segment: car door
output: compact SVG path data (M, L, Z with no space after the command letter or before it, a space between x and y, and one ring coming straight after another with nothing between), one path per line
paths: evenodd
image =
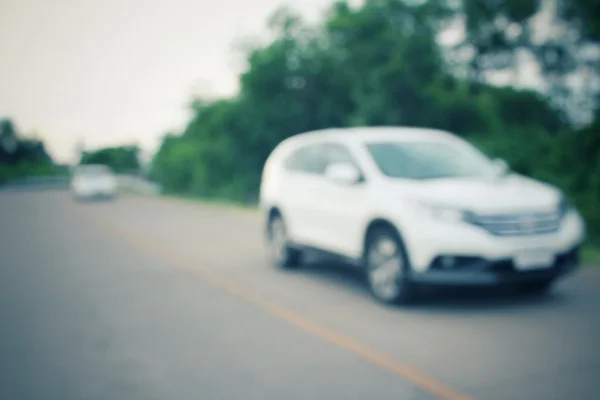
M323 170L322 159L320 155L321 146L317 144L306 144L293 151L288 158L283 161L284 179L282 180L281 193L282 200L281 205L291 238L300 244L318 247L324 233L320 230L319 213L314 196L317 189L323 178Z
M363 233L364 220L368 217L368 196L367 189L368 183L356 158L349 147L341 143L330 142L323 145L320 154L323 160L323 178L317 183L314 197L319 206L315 218L318 222L318 228L321 232L321 241L330 251L351 257L361 256L356 244L361 242L361 237ZM353 164L363 175L360 182L350 185L332 181L325 177L324 172L329 165L340 162Z

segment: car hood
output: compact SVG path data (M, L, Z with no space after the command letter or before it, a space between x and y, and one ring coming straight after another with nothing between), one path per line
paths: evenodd
M449 178L430 180L403 182L397 181L392 183L394 190L407 199L421 201L432 204L443 205L479 212L507 212L530 211L546 211L555 210L562 192L552 186L517 174L511 174L504 177L492 179L460 178Z
M75 179L75 183L79 185L92 186L108 186L115 185L116 181L114 177L108 176L95 176L93 177L79 177Z

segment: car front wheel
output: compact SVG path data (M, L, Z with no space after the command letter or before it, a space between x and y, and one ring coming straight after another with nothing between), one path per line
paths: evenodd
M376 229L369 234L366 242L365 259L366 274L370 290L373 296L379 301L386 304L404 304L409 302L413 297L413 288L408 279L407 272L409 269L408 260L403 246L397 234L393 229L386 227Z
M267 229L267 236L268 254L270 262L276 267L286 269L290 269L300 267L302 255L301 250L291 247L289 239L286 225L283 219L280 215L275 215L270 218Z

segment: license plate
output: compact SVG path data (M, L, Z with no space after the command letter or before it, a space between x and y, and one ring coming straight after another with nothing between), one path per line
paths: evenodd
M518 252L514 259L514 263L516 268L520 270L525 270L542 269L551 267L555 260L555 255L550 251L543 249L529 249Z

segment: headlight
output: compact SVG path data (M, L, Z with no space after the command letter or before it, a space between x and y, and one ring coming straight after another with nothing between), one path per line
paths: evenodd
M558 213L560 218L564 218L569 212L572 208L572 206L565 195L562 195L559 202L558 207Z
M423 210L433 218L440 221L453 223L460 222L464 222L468 221L468 217L469 213L467 211L452 207L448 206L428 204L424 203L419 203L420 208Z

